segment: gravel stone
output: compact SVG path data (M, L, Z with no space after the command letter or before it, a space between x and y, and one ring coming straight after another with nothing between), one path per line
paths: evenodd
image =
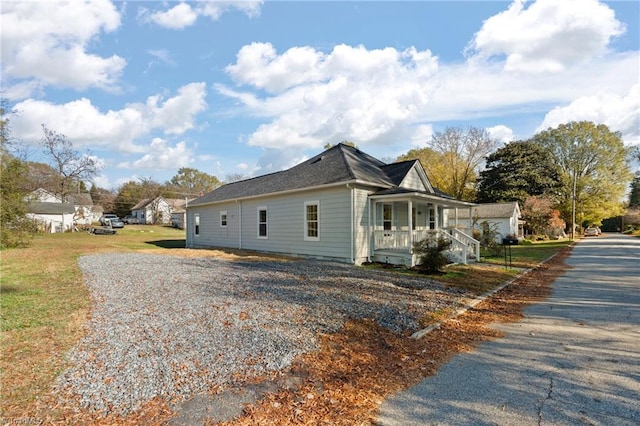
M69 355L72 366L57 378L55 390L66 405L77 404L77 408L126 415L156 397L179 403L201 393L239 386L245 380L289 367L295 356L318 349L318 334L338 331L347 319L370 319L395 332L410 333L419 329L419 318L427 313L446 308L457 308L464 294L423 277L414 277L319 260L269 261L253 262L143 254L101 254L80 257L79 264L93 299L92 315L85 335Z

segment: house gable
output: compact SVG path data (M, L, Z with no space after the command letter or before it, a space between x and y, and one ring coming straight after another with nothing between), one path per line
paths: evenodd
M26 200L30 201L46 203L62 203L62 199L58 196L42 188L38 188L30 193Z
M428 192L429 193L434 193L434 190L430 183L425 171L420 162L416 160L408 171L398 186L409 189L414 189Z

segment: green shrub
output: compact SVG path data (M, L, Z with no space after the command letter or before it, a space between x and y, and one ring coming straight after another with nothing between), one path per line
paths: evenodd
M419 261L417 268L421 271L428 273L434 273L438 272L447 264L448 260L444 253L451 245L451 241L431 235L420 241L415 242L413 247L416 254L418 255Z

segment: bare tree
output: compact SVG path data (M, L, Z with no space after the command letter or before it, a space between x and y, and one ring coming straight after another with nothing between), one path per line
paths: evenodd
M450 186L449 193L458 199L473 200L475 195L475 184L478 172L485 158L498 147L498 141L494 138L484 129L472 127L465 128L455 127L448 127L442 132L436 132L428 145L436 152L442 156L443 166L441 172L449 176Z
M87 180L94 176L100 169L99 161L88 152L81 154L74 149L73 145L65 135L56 132L47 128L46 125L42 124L44 135L42 143L44 148L44 152L50 159L52 163L52 167L59 173L59 185L61 198L65 200L71 189L74 184L80 185L83 180Z

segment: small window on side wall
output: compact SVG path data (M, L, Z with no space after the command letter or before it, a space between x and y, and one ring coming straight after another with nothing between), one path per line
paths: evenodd
M223 227L227 227L227 211L221 211L220 214L220 226Z
M319 201L312 201L308 202L305 202L305 229L304 240L311 241L320 241L320 230L319 228L320 224L320 220Z
M194 235L198 236L199 234L200 236L200 216L199 214L195 214L194 217Z
M258 207L258 238L263 239L268 239L268 222L267 207Z

